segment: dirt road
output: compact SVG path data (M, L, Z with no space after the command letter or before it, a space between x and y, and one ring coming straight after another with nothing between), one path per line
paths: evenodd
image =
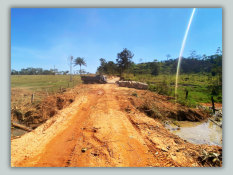
M30 167L123 167L143 167L154 166L158 167L171 166L200 166L195 157L197 151L196 146L185 142L165 129L159 122L146 116L138 111L129 113L122 111L120 106L126 99L118 97L128 93L128 88L120 88L115 84L95 84L91 90L84 94L82 98L77 99L67 108L62 110L55 116L39 127L34 131L25 135L20 138L11 141L11 166ZM118 79L114 79L109 82L114 82ZM213 148L218 150L218 147Z

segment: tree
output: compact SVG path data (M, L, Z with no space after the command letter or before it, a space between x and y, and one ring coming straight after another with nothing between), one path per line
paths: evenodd
M83 66L81 65L86 66L86 63L84 58L78 57L74 60L74 66L79 65L80 67L80 76L82 72L81 70L81 66Z
M41 68L36 68L36 74L38 75L42 75L43 73L43 69Z
M142 57L141 59L140 57L139 62L142 63L143 61Z
M171 56L172 55L168 54L166 55L167 59L168 60Z
M20 74L23 75L27 75L27 69L21 69Z
M107 63L105 59L101 58L99 59L100 61L100 67L98 69L98 73L99 71L100 75L102 75L106 73L107 73L107 69L106 65Z
M117 68L116 64L112 61L108 61L107 66L107 73L110 75L114 75L116 70L116 66Z
M106 61L104 58L101 58L99 59L101 63L101 67L102 65L104 67L107 62Z
M117 65L112 61L110 61L106 62L106 60L102 58L98 59L100 60L100 66L98 67L96 72L101 75L106 74L111 75L115 75L117 69Z
M216 51L216 55L222 55L222 52L221 47L218 47Z
M159 63L157 61L159 60L155 59L152 61L154 62L153 71L152 70L151 75L159 75L159 70L160 72L159 67Z
M63 75L67 75L69 73L68 69L67 71L63 71Z
M18 71L17 71L13 69L11 69L11 75L18 75Z
M120 76L122 76L122 74L123 74L125 70L129 69L132 62L133 61L131 61L134 55L135 54L130 53L132 52L128 50L127 49L126 47L124 50L123 48L123 51L117 54L117 58L116 60L119 72L120 72Z
M205 61L207 58L206 54L203 54L202 59L203 60Z
M67 62L68 60L68 64L70 67L70 82L72 82L72 67L73 61L72 63L73 59L73 58L72 54L69 58L68 56Z
M197 52L195 50L191 50L190 53L190 57L189 58L195 59L197 56Z
M80 75L82 74L86 74L86 71L83 69L82 69L78 71Z

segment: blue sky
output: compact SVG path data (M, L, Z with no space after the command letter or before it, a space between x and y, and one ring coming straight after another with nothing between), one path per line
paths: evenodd
M117 54L125 48L129 49L134 55L133 61L138 64L141 57L144 63L156 59L159 61L167 59L165 55L170 54L172 59L178 58L186 29L193 9L191 8L74 8L11 8L11 69L20 70L20 69L30 67L48 69L54 69L54 64L59 71L64 71L69 70L67 59L71 54L75 58L80 57L84 57L88 67L83 67L87 72L95 73L97 68L100 64L99 58L103 58L107 61L112 61L116 62ZM222 8L197 8L195 12L187 38L183 54L184 57L188 57L191 50L196 50L197 54L204 55L202 54L210 55L215 54L216 49L222 46ZM75 66L72 70L79 70L79 66Z

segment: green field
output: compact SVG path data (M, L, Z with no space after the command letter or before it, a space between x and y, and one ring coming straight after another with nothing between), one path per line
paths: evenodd
M216 76L211 76L208 74L183 74L179 76L177 93L178 95L177 102L187 106L194 107L200 103L211 103L211 96L213 96L215 102L222 103L222 87L220 77ZM68 83L70 88L82 83L81 79L79 75L72 76L72 82L70 82L70 75L16 75L11 75L11 85L12 89L26 89L33 93L45 92L45 88L49 94L54 94L60 91L60 87L64 88L68 88ZM148 83L149 86L148 89L157 93L170 96L175 96L175 91L176 75L162 75L156 76L148 74L133 76L135 75L129 74L131 75L124 75L124 80L130 80L144 82ZM188 97L186 100L186 91L188 91Z
M55 92L60 90L60 86L62 86L62 88L67 88L69 83L69 88L73 87L73 85L81 84L82 83L81 79L79 75L72 76L72 82L70 82L70 75L26 75L11 75L11 87L14 88L26 88L30 90L37 91L44 91L45 89L46 88L48 92Z
M178 102L186 106L193 107L201 103L211 103L211 96L213 96L215 102L220 103L222 103L222 92L221 77L216 76L212 76L209 74L181 74L183 75L179 75L178 84L177 94L178 94L177 102ZM148 83L149 86L148 89L157 93L164 95L166 95L175 97L175 93L176 75L160 75L156 76L148 74L136 75L131 75L133 74L128 75L124 74L124 80L128 80L144 82ZM186 100L186 91L188 91L188 97Z
M21 112L22 113L26 112L35 108L35 106L48 96L52 96L58 94L60 94L60 87L62 87L62 94L65 89L67 89L65 90L70 89L76 86L77 85L82 83L81 79L79 75L72 76L72 82L70 82L70 75L17 75L11 75L11 107L13 108L17 107ZM32 96L33 93L34 95L34 99L33 103L31 102ZM69 84L69 88L68 88L68 84Z

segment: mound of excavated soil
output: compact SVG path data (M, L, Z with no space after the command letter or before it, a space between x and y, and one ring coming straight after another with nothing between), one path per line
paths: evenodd
M86 86L84 89L83 85L79 85L79 86L66 92L45 98L42 102L29 110L23 113L18 109L14 109L11 111L13 116L12 121L18 121L22 124L26 124L25 125L34 129L44 123L49 119L55 115L58 111L63 109L70 105L75 99L78 95L80 95L85 92L88 88Z
M174 103L169 100L173 99L174 101L174 98L157 94L149 91L136 90L134 89L135 90L130 90L131 94L118 96L117 98L120 99L125 99L125 101L121 104L121 108L124 110L132 110L139 109L140 111L153 118L163 119L170 118L175 119L181 121L202 121L210 117L210 114L206 111L202 109L189 108L181 105L177 103ZM123 89L126 91L127 93L127 89Z

